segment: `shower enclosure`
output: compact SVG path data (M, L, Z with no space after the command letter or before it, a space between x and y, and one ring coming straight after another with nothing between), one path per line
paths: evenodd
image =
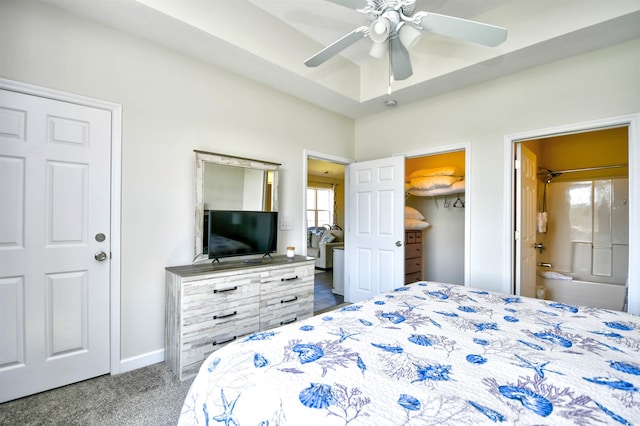
M584 179L577 181L553 181L554 176L547 175L544 190L540 192L546 194L547 232L539 234L537 239L541 246L537 255L538 275L536 282L539 292L544 291L545 298L567 303L619 310L623 309L629 262L629 235L628 178L594 179Z

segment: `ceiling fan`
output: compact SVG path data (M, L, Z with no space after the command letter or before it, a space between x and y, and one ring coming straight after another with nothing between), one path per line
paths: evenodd
M408 50L418 41L423 32L437 34L494 47L506 40L507 29L487 24L455 17L422 11L415 12L416 0L326 0L365 14L372 24L359 27L323 49L305 61L307 67L316 67L368 35L373 42L369 55L380 58L389 53L390 72L394 80L404 80L413 74L410 58Z

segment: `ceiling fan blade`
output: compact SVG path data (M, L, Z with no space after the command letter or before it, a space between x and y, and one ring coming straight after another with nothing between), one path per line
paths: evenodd
M409 53L408 51L396 35L391 37L389 40L390 46L390 60L393 77L397 81L406 79L413 74Z
M363 9L368 6L368 4L367 0L327 0L327 1L349 8L355 10L359 10Z
M504 28L478 22L450 16L427 12L417 12L412 18L413 24L419 29L424 31L472 42L492 47L494 47L505 41L507 36L507 30Z
M346 48L365 37L369 34L369 26L362 26L349 33L333 43L329 45L322 50L311 57L304 62L307 67L315 67L323 63Z

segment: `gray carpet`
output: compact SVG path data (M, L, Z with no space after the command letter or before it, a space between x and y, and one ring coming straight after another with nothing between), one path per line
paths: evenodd
M0 404L0 426L73 425L102 425L133 426L152 425L156 426L176 425L183 402L192 380L181 382L170 372L164 363L158 363L147 367L118 375L106 375L6 403ZM321 271L316 278L315 293L315 315L343 306L343 298L332 293L332 272Z
M183 401L191 384L191 380L180 382L168 369L164 363L160 363L118 375L107 375L9 402L0 404L0 425L143 425L175 425L179 416Z

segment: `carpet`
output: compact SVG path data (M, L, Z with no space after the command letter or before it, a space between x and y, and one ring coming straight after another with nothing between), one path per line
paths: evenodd
M183 402L192 380L180 382L168 369L165 363L160 363L118 375L107 375L59 388L16 400L0 404L0 425L132 425L176 425Z

